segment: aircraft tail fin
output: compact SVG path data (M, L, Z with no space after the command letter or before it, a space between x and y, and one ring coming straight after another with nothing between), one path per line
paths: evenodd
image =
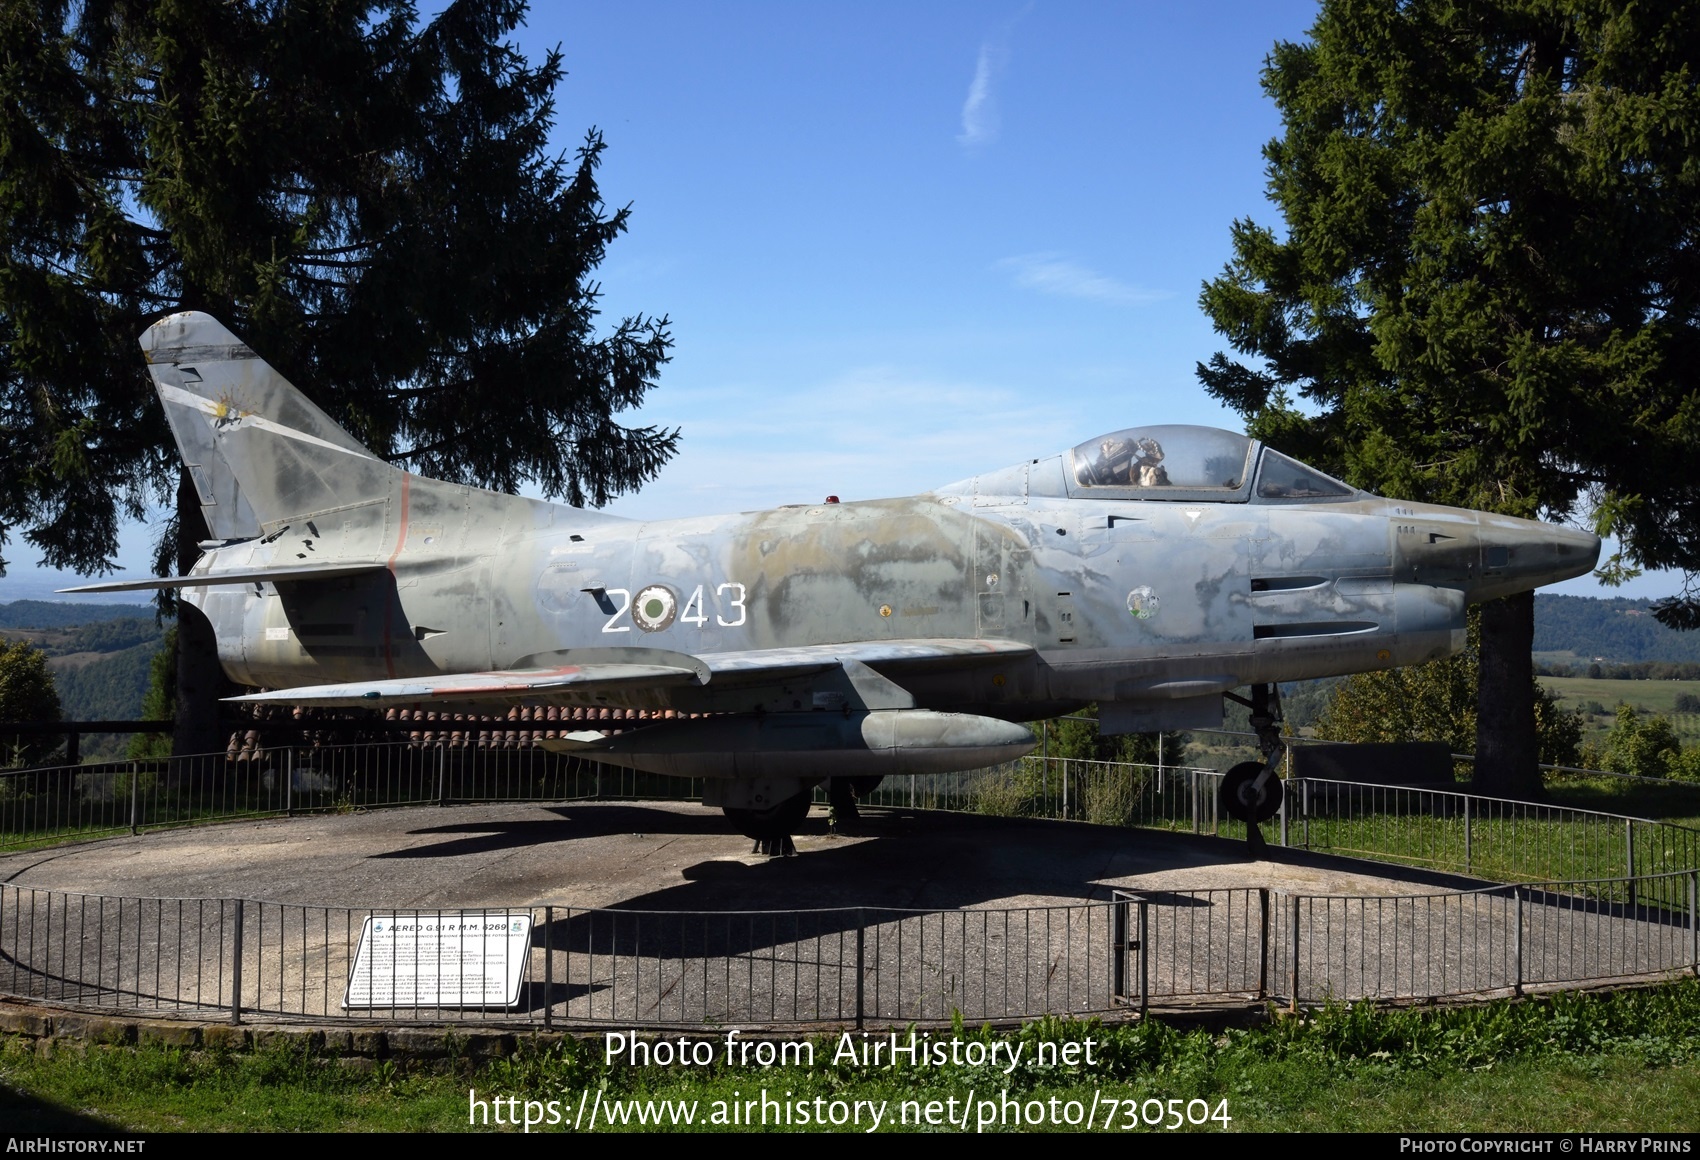
M172 431L195 486L213 538L238 539L262 535L262 526L282 519L387 497L401 471L376 457L214 318L201 312L181 312L161 319L141 335L141 344Z

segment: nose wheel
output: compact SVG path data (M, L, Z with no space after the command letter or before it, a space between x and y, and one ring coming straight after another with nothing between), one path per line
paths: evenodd
M1223 811L1241 821L1254 825L1272 819L1279 811L1283 797L1283 785L1272 769L1261 762L1247 761L1230 768L1224 776L1219 791L1219 803Z
M1281 732L1283 718L1278 685L1270 684L1251 685L1249 700L1230 693L1227 697L1251 709L1251 723L1258 737L1264 760L1238 763L1225 773L1219 789L1219 805L1224 813L1248 824L1248 841L1256 848L1263 845L1258 825L1277 816L1283 800L1284 787L1276 771L1285 745Z

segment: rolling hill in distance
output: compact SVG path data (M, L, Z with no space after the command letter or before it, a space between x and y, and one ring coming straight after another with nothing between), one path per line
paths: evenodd
M1621 664L1644 662L1700 663L1700 632L1680 632L1661 625L1651 613L1651 601L1643 600L1536 594L1533 653L1547 663L1598 662Z

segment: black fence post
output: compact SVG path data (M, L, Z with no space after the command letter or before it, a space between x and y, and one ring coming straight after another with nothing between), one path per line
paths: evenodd
M235 904L233 937L234 953L232 968L232 985L231 1024L240 1024L241 1020L244 917L244 899L236 899Z
M1290 951L1291 955L1291 986L1290 1005L1295 1012L1299 1004L1300 978L1301 901L1301 896L1292 895Z
M546 1030L552 1028L553 982L552 937L552 906L544 906L544 951L545 955L544 972L544 1026Z
M1687 883L1688 921L1690 944L1691 973L1700 977L1700 924L1696 922L1700 916L1697 912L1697 904L1700 904L1700 871L1690 870Z
M1141 898L1137 905L1137 946L1138 956L1139 1008L1142 1019L1147 1013L1149 1002L1149 957L1148 922L1149 902Z
M1268 887L1258 888L1260 906L1258 999L1266 999L1268 992L1270 904L1270 892Z
M1310 820L1311 811L1310 804L1310 782L1308 778L1300 780L1302 837L1303 847L1307 850L1311 849Z
M1632 819L1625 819L1626 855L1626 885L1629 916L1633 921L1637 904L1637 892L1635 858L1634 828L1635 824Z
M865 912L858 907L857 914L856 945L856 1026L859 1031L865 1027Z
M1514 993L1518 996L1523 995L1524 985L1523 912L1523 899L1521 886L1513 886L1514 906L1514 936L1515 972Z
M1112 913L1112 988L1114 998L1125 998L1127 994L1127 954L1130 949L1128 926L1128 901L1124 898L1118 898L1114 901Z

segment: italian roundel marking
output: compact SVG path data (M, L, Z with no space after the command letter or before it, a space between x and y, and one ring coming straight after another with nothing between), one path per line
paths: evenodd
M678 612L676 596L670 589L662 585L651 585L640 590L633 602L632 614L633 620L640 629L647 632L663 631L674 622Z
M1132 616L1141 620L1149 619L1156 615L1160 605L1160 601L1153 589L1147 586L1134 588L1129 594L1127 600L1127 607Z

